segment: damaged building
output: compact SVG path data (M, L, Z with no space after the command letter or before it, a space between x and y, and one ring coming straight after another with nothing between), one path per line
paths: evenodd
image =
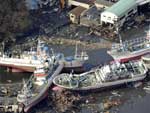
M95 2L95 6L96 6L98 10L105 9L111 7L115 2L116 4L117 0L113 1L109 0L96 0Z
M83 12L87 10L92 6L93 6L95 0L68 0L68 4L69 6L73 6L76 8L74 8L68 13L69 15L69 17L72 23L75 23L80 24L80 20L82 13L85 13Z
M119 1L115 4L109 8L108 8L103 12L101 14L101 25L107 25L105 24L109 25L108 24L113 26L113 25L117 24L119 28L120 27L123 26L124 22L127 20L137 12L137 8L138 4L137 5L136 0L128 0L130 1L125 0L121 0Z
M84 10L85 12L86 8L79 6L75 8L69 12L69 17L72 23L74 23L79 24L80 22L81 12L82 14Z
M117 25L118 27L122 27L126 21L130 21L137 13L139 8L143 7L143 4L149 4L150 2L150 0L128 0L130 1L124 0L94 0L92 3L88 4L82 2L84 1L80 0L70 0L72 4L73 4L79 7L77 7L70 12L69 13L70 20L74 23L77 23L86 26L100 26L98 25L107 26L112 26L112 27Z
M92 6L95 0L68 0L68 4L69 6L73 6L78 7L78 6L88 9Z

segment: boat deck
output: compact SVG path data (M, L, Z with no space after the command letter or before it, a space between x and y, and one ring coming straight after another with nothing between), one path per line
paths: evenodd
M113 43L112 48L110 52L113 56L113 53L115 56L115 54L119 55L120 52L121 56L123 51L124 53L127 52L134 52L139 51L143 49L144 50L149 49L149 47L150 41L148 39L141 37L143 38L137 38L133 40L129 40L124 42L121 44L114 44Z
M110 69L110 72L109 73L105 72L106 71L102 69L98 69L93 72L94 76L95 74L95 80L93 77L92 81L93 79L93 82L97 82L98 84L101 83L106 82L108 80L112 80L113 82L113 77L115 77L114 80L118 79L122 80L120 79L131 78L141 76L141 75L144 71L144 69L140 67L138 63L136 62L132 62L134 63L127 63L120 65L120 66L119 68L114 70L112 69L111 68L113 67L109 67Z

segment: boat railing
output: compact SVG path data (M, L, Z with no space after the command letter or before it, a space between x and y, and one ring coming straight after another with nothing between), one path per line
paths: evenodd
M147 38L143 37L139 37L141 38L136 38L131 40L127 40L125 41L121 44L117 43L113 44L111 49L114 50L118 50L122 48L127 49L129 47L134 47L135 46L136 47L140 45L143 46L145 44L149 43L150 42Z
M100 79L101 80L99 75L97 71L95 71L95 76L98 82L99 81L100 83Z
M148 40L144 37L141 37L133 39L123 42L125 44L131 44L129 45L140 43L147 42Z
M101 71L101 69L97 71L100 73L98 73L100 77L102 82L104 81L104 79L103 75Z

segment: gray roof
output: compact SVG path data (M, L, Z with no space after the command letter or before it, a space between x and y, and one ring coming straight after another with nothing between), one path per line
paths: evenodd
M79 16L80 16L82 12L86 10L87 9L80 6L79 6L75 8L70 11L69 14L73 14L78 17Z
M106 6L112 6L114 3L110 1L102 0L96 0L95 3L100 4Z
M136 6L137 6L136 0L120 0L115 4L111 6L111 7L106 9L105 11L110 12L118 16L119 17L123 15L131 9Z

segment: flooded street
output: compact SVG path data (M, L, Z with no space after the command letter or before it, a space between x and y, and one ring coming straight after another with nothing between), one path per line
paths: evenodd
M150 111L149 103L150 101L150 91L146 92L143 88L144 86L148 84L148 82L144 82L139 88L130 87L124 88L111 89L104 91L90 92L86 93L82 93L80 94L82 98L84 101L79 103L79 105L74 108L69 109L63 113L149 113ZM89 69L94 66L107 63L113 60L112 57L107 54L107 49L103 49L89 50L88 48L80 47L79 46L79 50L87 50L87 52L89 56L89 61L87 61L85 66L88 70ZM7 83L9 79L12 82L22 82L22 79L28 79L31 74L27 73L26 74L14 73L8 73L5 71L1 69L0 76L0 84L3 83ZM31 112L36 113L61 113L60 111L55 111L53 107L54 106L48 106L49 101L45 100L35 107L35 109ZM56 52L64 53L66 57L67 56L70 55L74 55L75 51L75 47L71 46L64 46L58 45L60 46L51 46L54 50ZM126 39L145 35L147 33L143 33L146 29L147 31L148 27L147 25L144 29L142 28L138 31L137 29L131 30L132 31L128 30L123 35L123 37L126 37ZM113 101L115 104L112 106L107 106L107 103ZM128 34L126 33L129 32ZM132 35L135 34L134 36Z
M15 83L22 82L23 78L26 80L30 77L31 73L15 73L7 72L7 70L2 68L0 68L0 84L5 83L6 84L11 83Z

